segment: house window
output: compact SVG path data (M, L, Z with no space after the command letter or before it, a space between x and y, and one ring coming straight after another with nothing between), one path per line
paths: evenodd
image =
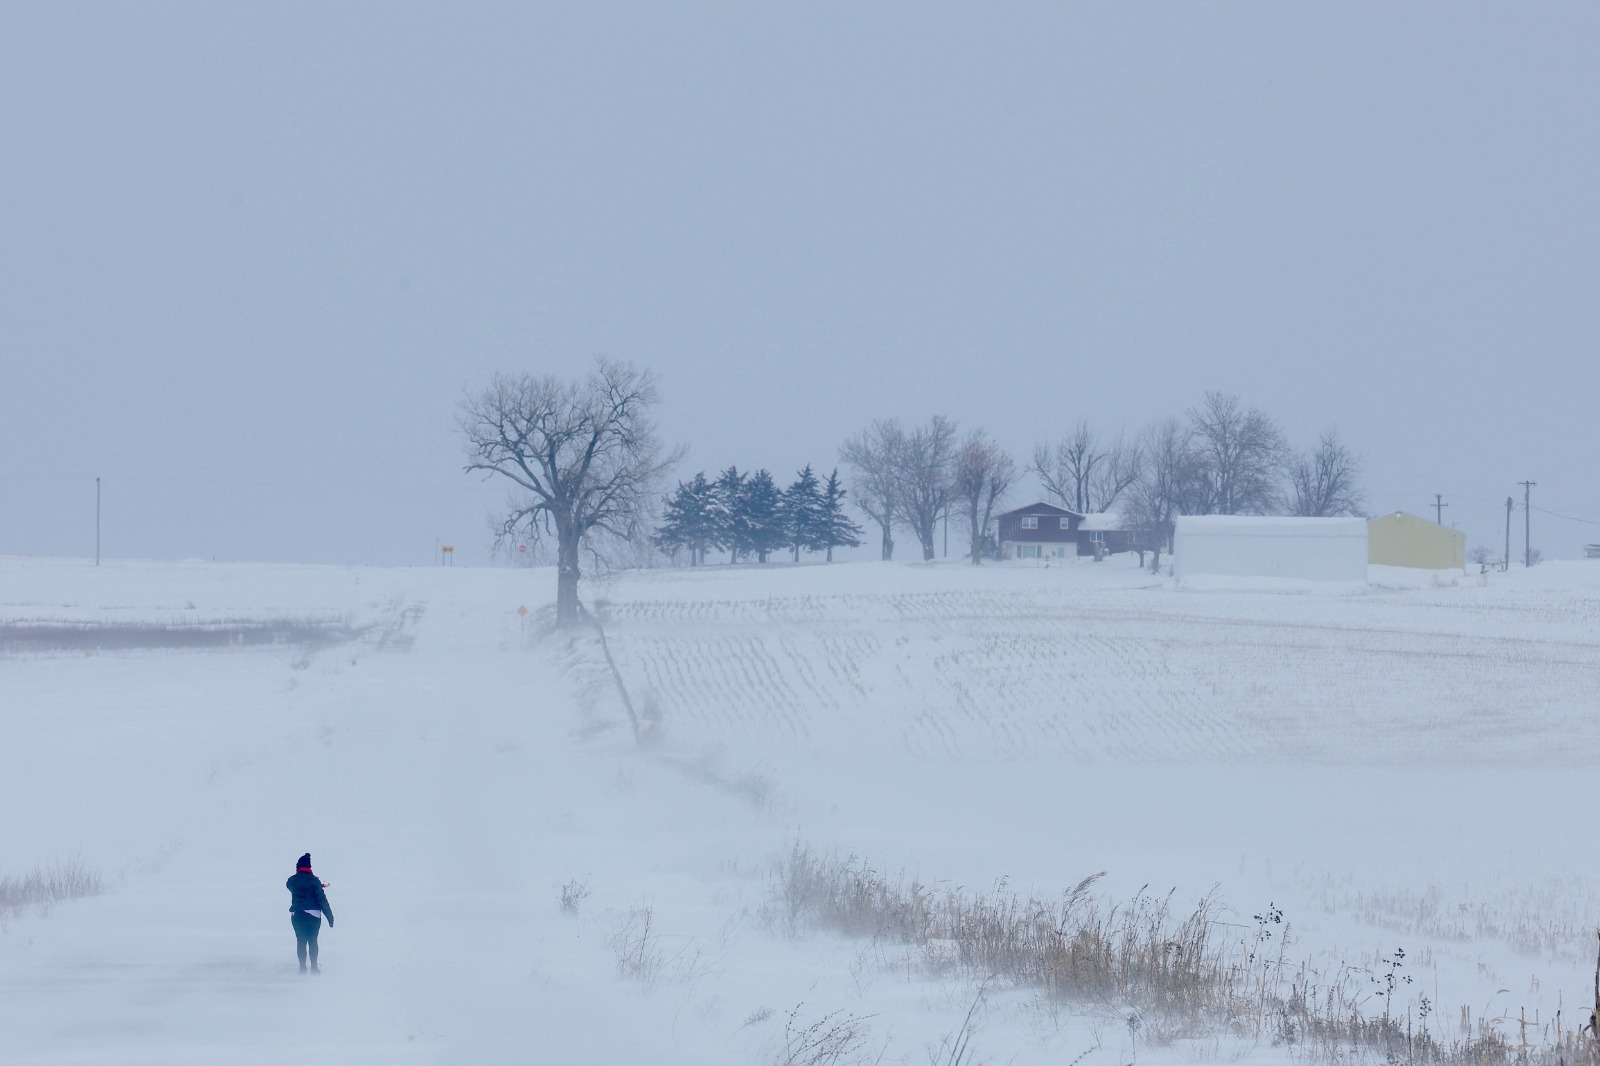
M1061 517L1059 520L1059 528L1063 530L1070 530L1070 521L1069 517Z
M1038 529L1038 516L1025 516L1021 518L1021 528L1027 530L1034 530Z
M1031 545L1018 545L1016 550L1018 559L1037 559L1041 558L1041 546L1036 544Z

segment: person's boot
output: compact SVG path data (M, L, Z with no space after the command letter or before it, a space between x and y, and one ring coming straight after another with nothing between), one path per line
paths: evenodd
M307 973L307 965L302 962L299 966L299 972L302 976Z

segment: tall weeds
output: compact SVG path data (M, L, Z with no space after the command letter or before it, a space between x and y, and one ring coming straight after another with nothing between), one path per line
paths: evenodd
M1393 996L1372 997L1370 974L1344 966L1330 975L1287 959L1281 913L1271 908L1250 927L1220 921L1221 904L1213 892L1187 908L1174 908L1173 896L1141 892L1130 900L1112 903L1095 893L1096 873L1053 899L1015 893L1002 880L989 892L943 889L881 873L857 857L840 858L797 845L777 873L777 898L768 915L790 932L813 928L902 945L932 972L956 968L970 979L1036 988L1055 1002L1081 1004L1134 1019L1144 1040L1158 1046L1180 1038L1222 1034L1271 1042L1312 1061L1377 1060L1441 1066L1554 1066L1593 1060L1593 1039L1580 1033L1558 1033L1540 1044L1510 1043L1496 1028L1483 1024L1450 1040L1428 1029L1430 1005L1424 1000L1420 1018L1394 1010Z
M60 902L99 894L104 889L101 875L87 866L81 859L75 857L36 867L21 877L0 877L0 920L11 918L31 907L46 908Z

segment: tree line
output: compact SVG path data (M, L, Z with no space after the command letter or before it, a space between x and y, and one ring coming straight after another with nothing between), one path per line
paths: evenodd
M1360 514L1364 497L1359 485L1360 461L1333 427L1323 431L1315 448L1297 452L1273 417L1228 393L1210 391L1181 417L1161 418L1139 433L1102 437L1084 420L1057 441L1036 446L1029 469L1053 503L1079 514L1116 511L1158 557L1179 515L1283 514L1318 517ZM941 415L907 427L895 419L879 420L841 444L840 457L849 470L857 505L879 527L881 558L893 559L895 529L909 529L918 539L925 560L933 558L933 527L937 517L955 514L967 519L971 561L980 562L988 521L1015 481L1017 466L980 428L959 441L957 424Z
M848 490L835 468L823 482L809 464L785 490L763 469L747 475L730 466L713 481L702 471L668 495L656 521L660 481L685 453L662 446L651 414L659 399L653 374L601 357L586 375L568 381L552 375L499 375L460 405L459 424L467 445L467 471L503 476L517 488L495 533L555 542L557 569L557 624L572 625L584 619L577 591L586 552L589 569L604 568L612 547L649 543L701 566L708 551L726 551L732 559L765 562L777 551L824 553L831 562L833 548L859 545L862 531L842 509L847 496L878 527L881 558L893 559L896 530L910 530L927 561L935 557L935 525L954 516L966 520L971 562L982 561L990 522L1018 481L1019 465L981 427L962 435L956 422L942 415L912 426L895 419L879 419L841 444L838 457L849 473ZM1360 461L1331 427L1310 450L1295 451L1275 419L1231 394L1213 391L1182 415L1159 419L1137 434L1103 438L1083 421L1057 441L1036 446L1030 468L1047 494L1067 510L1082 514L1117 510L1155 553L1154 566L1176 516L1194 514L1273 514L1331 516L1361 513Z
M786 548L797 562L801 552L822 552L831 563L834 547L859 547L861 530L844 511L845 490L835 469L821 482L808 463L789 487L780 490L765 468L746 475L730 465L714 480L708 480L703 470L679 486L665 501L663 519L654 536L654 544L675 558L685 552L689 566L705 565L707 551L726 551L734 564L751 559L764 564L772 553Z

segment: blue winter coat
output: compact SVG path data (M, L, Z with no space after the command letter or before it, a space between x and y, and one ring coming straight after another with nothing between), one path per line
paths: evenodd
M297 914L312 910L320 911L332 926L334 916L321 882L313 873L298 871L286 880L286 887L291 893L291 913Z

